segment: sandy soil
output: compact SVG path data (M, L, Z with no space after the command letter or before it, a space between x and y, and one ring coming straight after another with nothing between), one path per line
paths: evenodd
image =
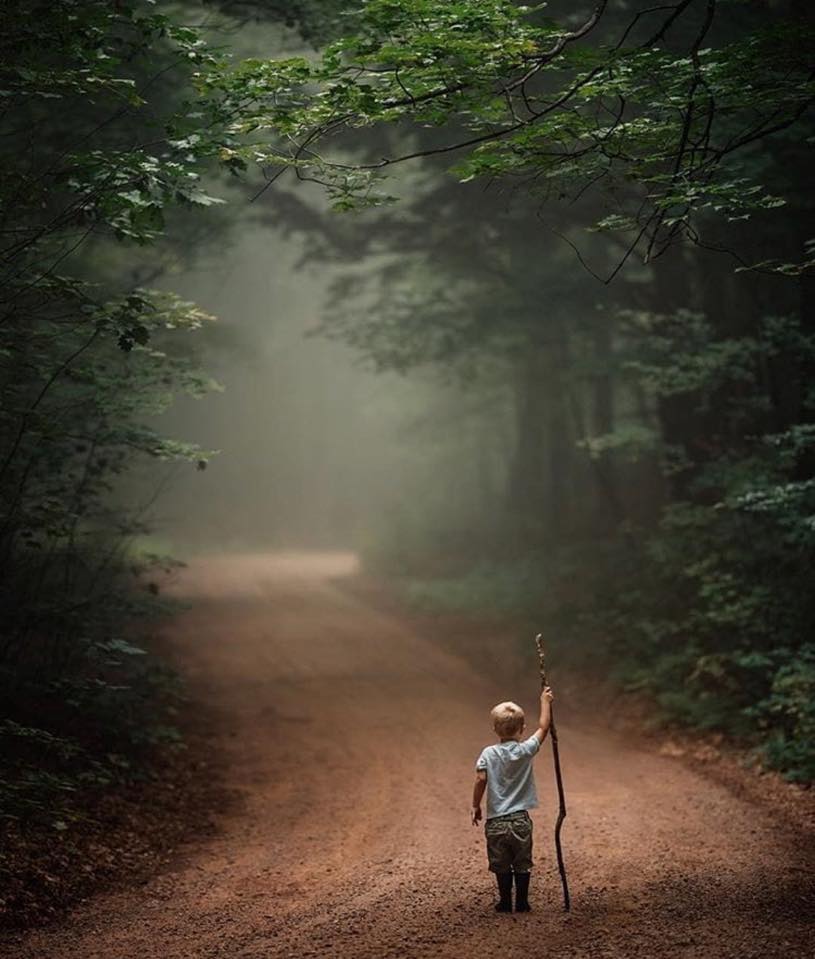
M555 800L549 749L536 760L542 808L535 813L537 862L529 915L494 914L492 877L487 871L481 830L470 826L468 814L474 757L491 738L487 714L494 701L512 697L533 709L535 689L507 688L496 674L481 675L467 662L434 644L402 621L337 588L331 578L352 570L352 557L310 555L216 557L195 563L175 589L195 603L172 627L172 644L197 693L206 696L218 719L213 751L224 756L237 800L219 815L217 832L185 847L169 869L137 888L101 896L77 909L63 924L29 934L0 952L23 959L256 959L299 957L464 959L468 955L514 957L706 957L811 957L815 952L812 835L676 759L610 733L603 717L559 723L569 810L563 835L574 901L571 914L563 914L551 840Z

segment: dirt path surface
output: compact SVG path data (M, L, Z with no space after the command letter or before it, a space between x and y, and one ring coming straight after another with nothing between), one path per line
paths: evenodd
M550 842L555 803L549 749L536 760L542 807L535 813L537 866L532 885L532 914L495 915L481 832L468 824L473 759L491 737L486 713L495 700L515 697L532 710L534 690L508 689L397 620L339 589L331 578L352 570L352 557L288 555L213 558L196 563L179 582L177 592L195 603L173 626L172 641L196 688L215 709L220 733L212 748L225 756L230 784L241 797L220 816L216 836L187 846L170 868L144 886L99 897L75 911L64 924L28 935L7 954L23 959L222 959L444 957L687 957L811 957L815 952L812 838L673 758L630 746L597 723L559 723L570 810L564 833L574 907L564 916Z

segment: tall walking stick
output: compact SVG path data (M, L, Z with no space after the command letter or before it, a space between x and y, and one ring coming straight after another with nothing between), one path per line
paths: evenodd
M555 828L555 843L558 867L562 885L565 911L570 911L570 897L561 841L561 831L563 822L567 814L560 762L557 733L553 714L551 710L550 732L559 804L559 810ZM542 689L547 686L544 652L542 642L542 635L538 634L535 639L538 654L541 684Z

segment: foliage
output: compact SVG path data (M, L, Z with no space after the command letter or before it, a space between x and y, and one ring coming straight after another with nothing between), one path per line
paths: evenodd
M227 157L237 169L253 161L324 184L337 210L365 207L391 199L378 188L381 177L396 163L423 156L461 154L454 168L460 178L515 179L547 196L582 196L592 185L604 185L608 208L596 221L596 229L623 233L626 248L618 267L637 249L647 262L681 239L698 240L705 221L735 222L784 205L790 197L768 191L760 165L745 165L756 145L801 123L815 99L808 53L813 40L810 22L796 17L747 18L740 29L730 20L718 31L722 4L690 0L625 12L599 1L576 24L543 18L540 8L496 0L365 0L351 24L355 30L328 45L320 60L248 61L232 71L202 71L202 87L222 99L224 110L240 103L251 117L231 126L236 140ZM359 129L398 123L417 131L451 125L457 132L371 160L349 161L343 150L359 140ZM800 249L797 264L768 259L754 265L788 274L808 268L810 253Z
M690 411L707 424L705 448L688 444L683 495L666 506L658 530L641 541L641 571L635 592L616 579L620 599L608 598L609 610L596 610L622 657L625 681L652 691L668 714L704 728L726 728L748 738L764 740L761 750L772 764L788 770L792 778L810 778L813 764L811 721L801 701L807 690L811 632L815 611L808 582L815 551L815 488L809 476L814 436L808 421L777 432L767 432L775 419L765 393L767 365L781 362L789 379L804 383L815 358L815 340L792 318L765 318L752 336L719 338L702 316L677 317L652 317L631 366L658 398L682 395L691 399ZM815 415L812 397L803 397L799 415L807 419Z
M815 760L811 746L815 738L815 647L809 643L803 645L794 655L784 655L789 651L779 650L777 658L780 663L773 676L769 694L757 702L749 714L756 718L760 726L771 731L769 737L761 749L769 766L788 771L788 778L804 782L812 782L815 778Z
M152 573L167 567L167 560L136 556L130 542L144 530L150 505L128 493L127 474L139 463L181 461L203 470L210 452L160 434L152 424L180 391L196 398L218 386L199 369L191 339L213 320L193 304L139 284L139 275L161 273L160 255L141 256L139 250L158 246L174 210L208 211L221 202L201 186L223 146L224 128L203 113L192 85L195 71L216 69L223 56L208 46L198 32L157 11L152 3L12 0L0 11L0 31L7 54L0 74L2 154L0 248L0 688L3 706L1 815L53 817L64 804L81 809L81 789L135 775L149 743L175 739L166 712L172 698L170 681L153 657L125 632L128 621L152 616L163 608Z

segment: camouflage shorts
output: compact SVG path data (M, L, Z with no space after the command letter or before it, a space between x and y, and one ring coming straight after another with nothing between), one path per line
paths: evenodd
M533 824L528 812L524 810L488 819L485 824L485 831L489 869L495 873L505 873L511 870L518 872L528 872L532 867L532 834Z

